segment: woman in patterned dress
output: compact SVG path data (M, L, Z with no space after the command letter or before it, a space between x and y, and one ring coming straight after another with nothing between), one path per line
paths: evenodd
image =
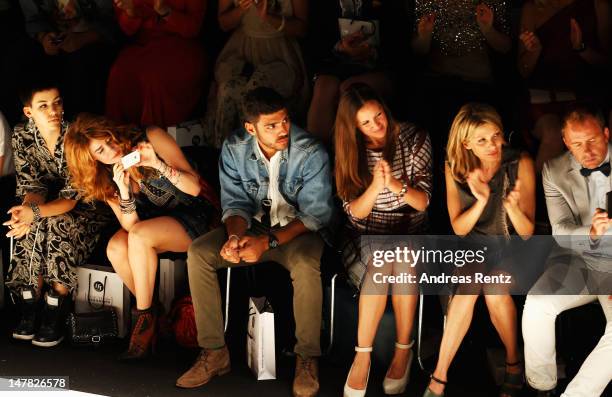
M64 138L68 125L63 119L63 104L59 91L54 84L38 84L22 94L23 110L29 121L14 128L12 143L17 180L17 195L22 204L10 209L11 220L4 223L11 229L7 235L16 238L15 246L6 285L18 299L22 318L13 332L14 339L31 340L34 345L46 347L58 345L63 338L63 318L70 306L69 296L77 286L76 268L87 260L96 245L100 230L108 218L90 205L80 202L78 193L70 184L64 149ZM36 308L43 291L43 284L49 285L41 317L37 318ZM40 321L40 327L34 327Z
M301 114L307 105L310 86L297 38L304 37L307 31L308 13L308 0L219 0L219 24L222 30L233 32L217 59L214 71L215 83L212 89L208 106L207 121L208 128L206 132L209 143L219 148L226 136L240 126L240 105L244 94L254 88L262 86L273 88L284 97L290 100L291 108Z
M501 116L489 105L472 103L463 106L455 118L450 130L445 170L448 212L454 233L459 236L466 236L480 240L489 235L488 243L500 236L505 240L512 233L527 239L534 231L535 201L535 177L534 164L527 154L522 154L505 145ZM474 307L480 292L484 295L491 319L506 349L506 371L500 397L518 396L522 388L523 380L517 343L517 317L515 304L506 287L493 284L485 286L475 283L459 285L449 305L437 365L423 397L443 397L449 367L471 323ZM479 263L486 269L488 274L512 274L513 264L508 253L495 255L490 250L486 256L500 263Z
M393 120L385 104L373 89L362 83L355 83L341 97L335 124L336 154L336 184L348 221L345 236L350 236L344 245L343 258L352 284L361 290L359 302L358 342L355 357L344 388L344 396L365 396L370 365L370 354L377 328L387 302L387 291L381 291L374 284L370 265L362 262L358 255L359 247L352 243L361 235L372 234L417 234L422 232L426 225L426 212L432 188L431 149L429 138L426 132L409 123L398 123ZM394 289L392 299L396 321L397 342L394 357L383 383L384 391L389 394L398 394L404 391L407 383L412 357L410 338L417 298L416 291L399 291ZM396 274L411 271L397 263L387 269L381 268L376 270Z
M138 359L147 356L154 344L156 333L156 315L152 303L159 253L168 252L186 252L193 239L207 232L216 219L215 196L212 190L193 169L172 137L165 131L156 127L147 128L146 132L116 125L104 117L82 114L74 122L66 136L66 156L75 187L83 191L84 199L105 201L114 212L122 227L110 240L107 247L107 255L114 268L136 299L132 334L128 350L120 358L124 360ZM132 167L124 168L122 157L133 151L139 152L139 159Z

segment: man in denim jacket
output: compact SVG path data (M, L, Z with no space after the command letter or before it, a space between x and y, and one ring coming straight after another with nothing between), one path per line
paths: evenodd
M220 268L272 261L279 263L290 272L294 290L294 311L296 326L296 369L293 388L294 396L314 396L319 389L317 359L320 354L320 336L322 296L320 273L320 260L324 244L319 232L329 225L332 215L331 179L328 156L323 146L304 130L291 125L283 98L272 89L260 87L248 92L243 103L244 127L227 138L223 145L219 165L224 226L196 239L188 250L188 273L195 313L199 344L203 349L195 364L177 382L177 386L188 388L203 385L216 375L222 375L230 370L229 354L224 339L220 294L216 271Z

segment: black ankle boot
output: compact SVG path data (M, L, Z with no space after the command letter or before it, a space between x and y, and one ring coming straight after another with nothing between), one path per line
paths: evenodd
M51 291L46 294L43 307L41 314L41 324L32 341L32 344L41 347L50 347L58 345L64 339L65 323L65 317L69 309L70 299Z
M155 350L157 339L157 317L155 308L153 306L148 309L142 310L132 309L132 331L128 350L119 356L119 361L131 361L146 358Z
M31 287L27 287L20 290L16 302L19 307L21 317L19 322L13 331L13 338L21 340L33 340L35 333L35 326L38 301L36 297L36 291Z

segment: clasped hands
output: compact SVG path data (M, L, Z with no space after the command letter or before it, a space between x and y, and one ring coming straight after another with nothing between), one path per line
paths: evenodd
M386 188L396 194L400 192L403 186L402 182L397 179L393 176L392 170L390 166L386 160L380 159L375 165L372 171L372 181L370 185L377 193L381 192Z
M268 248L269 237L267 235L253 236L247 236L239 237L235 235L231 235L221 249L220 254L222 258L231 263L238 263L242 261L249 263L256 263Z
M34 218L34 214L31 208L27 205L22 205L11 207L7 213L11 215L11 219L3 223L3 225L8 227L9 231L5 236L11 238L9 237L21 238L29 232L31 224Z

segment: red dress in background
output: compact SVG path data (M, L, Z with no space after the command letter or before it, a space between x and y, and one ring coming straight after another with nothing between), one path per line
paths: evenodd
M110 72L107 89L106 108L107 116L119 122L134 123L166 127L184 121L192 112L202 93L205 63L205 57L203 48L198 38L206 7L206 0L166 0L166 4L173 10L165 20L158 17L153 8L153 0L134 0L137 16L132 18L119 8L115 8L118 23L125 34L132 38L132 42L126 45L119 54Z

